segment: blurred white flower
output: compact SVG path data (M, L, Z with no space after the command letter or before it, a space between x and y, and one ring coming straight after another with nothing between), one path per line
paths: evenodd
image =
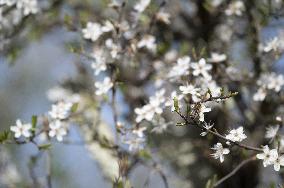
M143 120L152 121L156 113L157 114L161 114L163 111L161 104L165 102L165 98L164 96L165 90L163 89L155 93L155 95L150 97L150 99L149 103L140 108L135 108L134 110L137 115L136 120L137 123L141 122Z
M117 58L119 57L118 54L121 49L119 45L115 44L112 39L110 39L110 38L105 41L106 46L110 51L111 57L113 58Z
M94 74L99 76L100 72L108 70L107 69L107 67L105 58L103 54L103 51L99 49L98 49L93 52L92 57L94 57L94 62L93 60L91 66L94 71Z
M269 89L273 89L276 91L274 92L279 92L284 84L284 80L283 75L281 75L271 74L269 78L267 88Z
M110 7L121 7L124 1L125 0L111 0L111 2L109 4Z
M199 94L200 88L196 88L192 85L190 84L188 84L184 86L180 86L179 88L182 93L182 94L187 95L185 94L190 94L194 96L198 96Z
M107 93L113 86L113 84L110 78L109 77L105 77L103 81L101 82L95 82L96 92L95 91L96 95L100 95L107 94Z
M214 125L215 124L205 123L206 124L202 127L206 130L202 132L201 133L200 135L202 136L206 136L208 134L208 130L210 130Z
M13 5L16 3L16 0L0 0L0 5L12 6Z
M279 125L275 125L277 126L270 126L266 128L265 138L272 139L277 135L279 129Z
M152 1L150 0L141 0L134 6L134 10L135 10L140 13L144 11L150 3Z
M228 7L225 11L226 15L230 16L233 15L242 16L242 14L245 9L244 3L242 1L238 0L237 1L233 1Z
M277 37L275 37L273 38L267 42L263 48L263 50L264 52L277 51L280 45L280 39Z
M281 166L284 166L284 156L282 155L283 156L278 156L273 163L274 167L275 172L276 171L279 171Z
M262 74L258 80L257 81L257 85L260 86L260 87L257 92L254 96L253 99L256 101L261 101L265 99L267 92L266 90L274 90L275 92L279 92L282 88L284 84L284 79L283 75L272 72L273 73L268 73Z
M189 73L188 69L190 68L190 58L189 56L186 56L182 57L177 60L177 64L172 67L168 75L169 78L177 79L178 78L181 76L188 75Z
M253 100L256 101L263 101L265 98L267 94L266 90L263 88L259 88L255 94L253 96Z
M55 102L63 101L73 103L77 103L79 102L81 98L79 94L75 93L70 93L72 92L68 90L59 86L57 86L52 88L47 91L47 97L50 101Z
M159 11L156 15L156 19L166 24L170 24L170 14L166 12L162 11Z
M244 131L242 125L241 127L236 128L238 129L233 129L228 133L230 134L226 135L226 138L234 142L240 142L248 137L244 134Z
M160 134L164 132L168 129L168 127L171 123L170 122L166 123L167 122L164 122L160 123L154 123L155 125L155 127L150 131L155 133L157 134Z
M16 120L16 124L15 126L11 126L10 129L13 133L14 131L15 136L14 134L15 138L21 138L19 137L23 136L27 138L29 138L31 135L31 131L30 133L32 126L32 125L28 123L26 124L22 124L21 120L17 119L19 120Z
M124 139L123 138L123 143L127 144L129 148L128 148L130 152L135 152L140 150L144 148L145 142L146 141L145 138L142 137L142 138L135 135L128 135L128 137Z
M210 112L211 110L212 109L207 107L203 104L201 104L199 111L199 121L202 121L203 123L204 119L204 113Z
M155 37L151 35L146 35L137 43L137 47L140 48L146 47L149 50L153 52L157 51L156 50L157 45L156 45L155 41L156 41Z
M222 54L216 53L212 52L214 53L211 53L211 57L206 60L209 62L216 63L225 61L227 58L226 54Z
M217 7L222 4L224 0L212 0L208 2L210 2L210 3L213 7Z
M113 24L108 20L107 19L104 23L104 24L101 28L102 32L109 32L114 30L115 28Z
M56 103L58 104L54 104L53 103L52 108L48 113L52 119L62 119L60 120L68 118L69 114L70 116L71 108L73 104L69 102L65 102L61 101L61 102Z
M218 144L215 144L213 148L210 148L216 152L210 155L212 156L212 157L216 159L220 159L220 162L223 163L224 159L224 155L229 154L230 152L230 150L226 148L223 148L222 144L220 143L216 143Z
M102 29L101 25L98 23L88 22L86 28L82 29L83 36L85 39L89 39L93 41L94 42L101 36L103 32Z
M191 66L193 70L193 73L191 73L195 76L201 75L205 78L209 80L211 80L212 76L211 78L211 75L207 72L212 69L212 65L211 64L207 64L204 58L200 59L197 63L192 63Z
M59 142L63 141L63 137L68 134L67 133L66 127L64 123L65 122L63 122L59 120L55 120L55 121L50 122L49 126L50 128L49 133L48 133L50 137L56 137L56 138Z
M132 130L132 133L137 135L138 137L143 138L144 136L144 131L148 130L147 129L146 127L142 127Z
M16 6L18 9L22 9L23 10L23 14L26 16L30 14L35 14L39 11L38 2L37 0L17 0Z

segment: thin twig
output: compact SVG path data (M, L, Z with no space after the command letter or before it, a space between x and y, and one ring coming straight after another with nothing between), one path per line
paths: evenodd
M255 156L252 157L243 161L237 166L236 167L234 170L222 178L214 184L214 187L217 187L218 186L231 177L236 173L246 164L256 159Z
M209 129L210 130L205 130L209 133L223 140L232 144L240 147L247 150L251 150L261 152L263 151L263 149L239 143L240 142L234 142L228 139L224 136L220 134L217 132L213 131ZM182 114L178 111L175 112L185 121L187 125L194 124L199 128L203 130L204 128L202 124L198 121L192 118L192 120L191 118L192 123Z

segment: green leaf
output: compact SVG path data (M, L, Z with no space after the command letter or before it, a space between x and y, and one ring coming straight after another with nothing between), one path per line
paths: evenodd
M139 152L139 156L146 159L151 159L152 157L150 153L148 151L144 150L140 150Z
M41 150L46 150L50 149L52 145L49 143L47 144L43 144L38 146L38 149Z
M3 143L9 139L10 135L10 131L6 130L2 132L0 132L0 143Z
M71 112L74 113L77 111L79 104L78 103L74 103L71 108Z
M124 188L123 182L121 181L119 181L117 185L117 188Z
M36 128L37 122L37 117L38 116L34 115L33 114L31 122L32 126L32 134L35 135Z
M174 100L174 108L176 112L179 112L179 103L177 98L175 96L173 100Z

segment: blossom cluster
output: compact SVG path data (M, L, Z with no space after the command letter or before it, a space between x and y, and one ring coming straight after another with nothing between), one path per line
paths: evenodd
M266 97L269 91L279 92L282 88L284 84L284 79L283 75L274 73L269 73L271 74L265 74L261 75L261 76L257 82L257 84L259 87L256 93L254 94L253 99L256 101L263 101Z

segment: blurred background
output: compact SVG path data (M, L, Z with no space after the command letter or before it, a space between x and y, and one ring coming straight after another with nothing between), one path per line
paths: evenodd
M23 32L19 32L16 38L11 37L11 42L6 48L2 39L0 43L4 45L0 55L0 131L7 130L10 126L15 124L16 119L21 119L25 122L30 122L31 117L36 114L45 114L51 107L51 103L47 97L48 90L71 78L76 79L78 74L77 63L88 64L84 59L68 49L67 44L74 43L81 39L80 32L73 28L68 28L65 15L70 16L79 27L88 20L98 20L114 13L107 10L108 1L99 0L91 1L86 0L82 1L70 0L48 5L50 2L41 0L42 7L48 7L36 18L29 17L28 23L23 26ZM223 14L231 1L219 0L221 5L208 10L204 6L219 1L215 0L173 0L166 3L165 8L171 15L171 26L157 25L154 33L161 38L161 46L181 51L179 55L186 55L193 45L198 51L204 46L208 47L208 50L221 52L227 55L229 61L235 68L249 74L253 71L252 61L257 52L250 49L260 47L255 45L255 40L260 44L265 43L275 37L279 37L279 40L284 41L284 30L283 5L282 1L272 2L269 8L264 0L252 0L252 14L244 12L242 17L229 18ZM179 188L202 187L208 179L216 172L222 175L226 174L231 167L228 163L222 169L218 164L208 162L208 158L199 155L200 147L195 149L196 143L187 137L199 135L196 131L192 133L186 128L171 127L169 133L156 136L152 134L149 137L150 143L158 152L154 152L155 159L159 161L163 159L163 168L169 178L169 186ZM51 160L52 183L54 188L67 188L112 187L111 183L105 179L99 165L84 144L78 144L70 145L62 143L54 143L51 149ZM31 178L29 168L32 157L37 154L37 149L33 144L20 145L0 145L0 170L0 183L6 181L21 182L13 187L30 187ZM281 178L269 168L264 169L253 164L249 170L244 170L234 179L223 187L233 187L239 187L243 184L245 188L251 186L246 181L254 171L260 171L252 179L254 187L268 187L272 181L281 183ZM150 170L139 164L131 173L130 179L134 188L143 188ZM268 56L262 59L264 66L280 74L284 73L284 60L280 52L276 58ZM103 120L111 130L115 130L109 105L103 105L101 115ZM45 181L46 173L45 155L37 163L35 171L40 181ZM165 187L160 175L155 173L151 173L148 187L155 188ZM73 125L67 138L80 142L84 141L77 126ZM121 112L127 114L131 109L120 93L118 98ZM250 21L252 15L258 18L254 22L262 26L258 28L258 33L254 32ZM258 8L264 10L271 9L274 14L259 15ZM238 111L232 113L239 118L234 122L243 123L245 118L240 116ZM153 1L153 7L157 7L163 1ZM151 90L147 84L141 86L142 90ZM216 113L211 115L217 120L220 115ZM138 1L128 1L130 7ZM251 126L249 130L252 131L258 127ZM209 144L205 147L210 148Z

